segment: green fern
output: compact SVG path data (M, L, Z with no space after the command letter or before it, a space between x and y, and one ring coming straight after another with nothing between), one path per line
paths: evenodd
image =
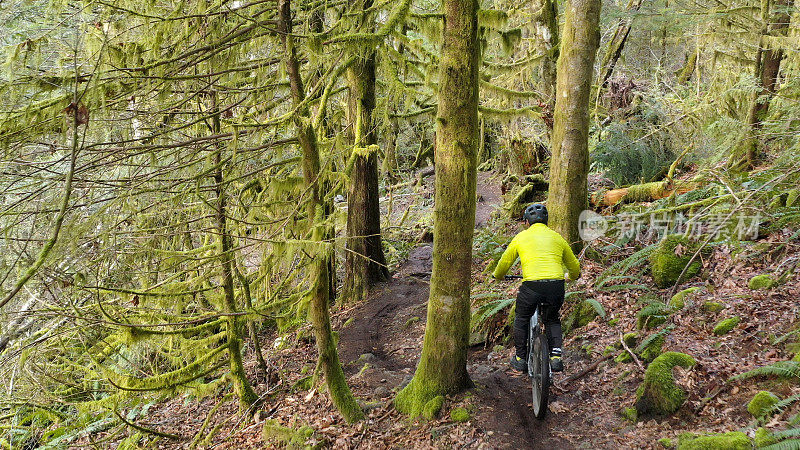
M654 244L637 251L628 257L613 264L596 278L595 286L599 288L604 286L610 281L615 280L630 279L635 277L632 275L616 275L619 274L627 274L631 268L642 263L655 249L657 245Z
M800 439L792 439L784 441L778 443L763 447L760 448L763 450L800 450Z
M484 322L505 308L511 305L515 300L515 298L498 299L488 302L480 306L472 316L472 328L476 327ZM481 294L481 295L473 297L474 298L481 296L485 298L493 295L491 294ZM499 297L499 294L492 294L495 296Z
M777 403L767 412L767 416L770 416L781 413L788 407L800 400L800 394L796 394L785 399L781 400ZM798 430L800 433L800 427L794 430Z
M584 301L584 302L590 305L597 313L602 319L605 319L606 315L606 313L604 307L597 300L593 299L588 299Z
M744 373L731 377L731 380L741 380L763 376L777 376L783 378L800 378L800 363L793 361L780 361L770 365L754 369Z
M676 325L669 325L661 330L657 332L653 333L648 336L635 348L634 352L638 354L642 352L646 348L655 341L659 339L663 339L665 337L673 331Z

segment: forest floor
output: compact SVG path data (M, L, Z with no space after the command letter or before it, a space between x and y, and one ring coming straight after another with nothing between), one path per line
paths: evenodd
M345 424L318 383L311 391L302 389L302 381L313 371L316 352L310 339L303 338L283 348L276 334L264 334L262 344L274 370L264 377L258 369L253 352L246 353L248 374L257 393L267 398L254 420L238 410L235 400L211 396L197 402L188 397L177 397L151 407L145 425L184 437L184 441L158 440L157 448L186 448L213 407L208 429L214 429L213 437L200 448L259 448L275 446L261 436L265 419L292 428L308 425L316 431L306 444L318 443L335 448L662 448L656 443L659 438L674 438L682 432L718 432L742 429L755 424L745 405L760 388L753 380L729 382L729 376L773 362L792 358L791 351L771 344L771 339L792 330L797 319L800 288L797 278L769 291L750 291L746 284L751 276L768 270L773 263L771 253L744 253L745 257L731 258L731 249L721 245L704 262L705 280L685 284L702 287L670 321L676 328L667 337L663 349L691 354L699 364L690 370L675 369L676 382L688 392L688 402L674 416L631 422L620 416L621 409L633 406L636 389L644 376L636 364L607 361L565 386L561 382L603 358L603 350L617 343L624 332L635 331L640 292L634 289L606 292L593 289L592 281L605 267L591 261L583 261L583 280L578 287L599 301L608 313L605 320L598 319L570 334L565 341L566 371L555 376L546 420L536 420L530 406L530 386L527 378L508 369L511 344L480 343L469 350L468 370L476 388L448 399L438 419L430 421L410 421L392 408L393 395L411 379L422 348L433 244L419 241L398 266L391 279L378 285L366 302L346 308L334 307L332 322L339 335L340 357L350 386L367 411L368 419L353 426ZM478 188L479 198L476 227L484 227L501 203L499 183L490 173L480 173ZM735 315L741 316L741 323L728 335L716 336L711 333L716 321ZM783 398L800 392L798 385L772 381L766 386ZM465 407L472 415L467 422L455 423L448 414L455 407ZM473 284L484 283L486 262L475 258ZM704 312L700 306L708 299L723 304L722 311ZM775 244L784 241L788 230L771 234L764 242ZM800 249L790 244L785 250L790 257L800 257ZM516 282L501 285L511 298L516 292ZM432 184L429 179L419 196L431 198ZM783 425L776 420L766 426ZM505 231L511 236L513 223Z

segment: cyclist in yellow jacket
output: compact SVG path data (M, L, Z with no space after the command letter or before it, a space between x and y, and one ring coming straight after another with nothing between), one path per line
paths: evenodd
M550 363L553 372L563 371L562 350L563 339L559 313L565 294L565 267L572 281L580 276L580 265L569 245L561 235L547 226L548 214L546 207L538 203L527 206L522 217L530 226L515 236L504 252L493 273L494 278L502 280L516 259L520 259L523 281L519 289L516 301L514 328L514 337L516 352L511 359L511 367L522 372L527 372L527 362L528 324L537 304L542 304L542 320L545 326L549 345L551 350Z

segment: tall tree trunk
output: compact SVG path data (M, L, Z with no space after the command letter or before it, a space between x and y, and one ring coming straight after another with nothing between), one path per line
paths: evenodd
M784 55L780 48L774 49L767 47L766 36L785 36L789 28L790 18L788 11L792 0L776 0L774 6L770 7L771 1L762 2L762 17L765 23L756 56L755 76L760 85L759 91L752 93L750 101L750 107L747 117L747 128L743 137L735 148L729 163L732 167L738 169L747 169L752 168L758 157L758 133L769 108L771 97L774 95L780 69L780 65Z
M616 30L609 43L601 63L597 84L598 88L598 96L606 85L621 55L630 32L635 12L639 10L643 0L630 0L626 8L626 14L620 18Z
M577 249L581 247L578 232L578 217L587 206L587 195L589 104L595 57L599 44L599 18L601 6L600 0L569 0L566 9L566 15L557 75L557 95L554 119L550 181L548 200L551 226L563 236Z
M233 274L233 263L232 259L234 254L230 233L227 226L226 205L226 199L224 189L224 177L222 161L222 146L218 143L214 155L214 163L216 167L214 174L214 186L216 197L216 207L215 214L217 231L220 248L220 259L222 282L224 297L224 311L229 314L226 318L226 335L229 357L229 368L235 391L242 409L247 409L258 399L247 378L243 365L241 350L241 329L239 317L233 313L239 312L235 296ZM221 131L219 112L216 102L216 93L212 93L212 107L214 114L212 118L212 133L216 135Z
M384 158L382 164L382 170L387 179L387 185L392 185L398 181L397 170L398 170L397 161L397 141L399 133L399 128L398 119L389 119L389 126L386 139L386 147L384 151ZM408 63L403 58L403 67L400 76L403 82L406 83L407 67ZM405 52L405 46L401 40L396 51L402 56ZM409 29L408 25L404 23L401 30L401 34L405 36ZM389 108L392 113L396 113L396 107L393 105Z
M556 73L556 63L558 58L559 48L558 7L555 0L538 0L533 2L533 22L537 39L534 44L538 54L546 55L542 58L539 68L539 76L540 80L539 89L544 95L551 110L555 103Z
M478 74L480 50L477 38L478 0L445 0L443 4L444 16L439 82L435 157L434 256L423 351L413 380L398 395L395 402L397 409L414 417L423 414L430 418L438 413L444 396L471 386L466 366L470 311L471 250L475 216L476 174L476 157L479 138L478 110Z
M389 277L381 242L378 179L377 137L371 116L375 107L375 49L356 46L360 55L347 70L347 76L349 91L349 110L353 133L353 168L351 173L348 197L347 231L345 269L345 281L342 298L346 301L354 301L364 297L372 285ZM362 12L358 29L365 32L371 32L371 27L366 13ZM372 6L372 0L364 0L359 10L366 11Z
M313 267L311 273L313 285L309 307L309 316L314 331L319 361L333 402L348 423L364 419L364 415L348 387L339 359L335 341L331 328L329 312L329 277L328 270L332 253L330 245L325 242L330 234L325 225L325 207L321 199L318 178L320 174L320 161L315 132L311 124L308 107L304 106L298 108L295 118L297 126L297 135L302 154L303 179L311 194L307 204L307 213L312 240L319 243L311 260ZM278 0L278 31L285 48L284 56L290 83L290 90L296 107L302 103L305 95L292 35L291 11L290 0Z

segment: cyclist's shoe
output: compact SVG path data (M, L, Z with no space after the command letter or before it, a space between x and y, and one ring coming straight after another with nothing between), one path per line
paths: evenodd
M510 362L511 367L517 371L525 373L526 371L527 373L527 364L525 360L515 355L512 355Z
M562 372L563 370L563 364L562 357L560 356L551 356L550 359L550 367L553 373L554 372Z
M550 367L553 372L559 372L563 371L563 367L562 352L560 348L553 348L550 355Z

